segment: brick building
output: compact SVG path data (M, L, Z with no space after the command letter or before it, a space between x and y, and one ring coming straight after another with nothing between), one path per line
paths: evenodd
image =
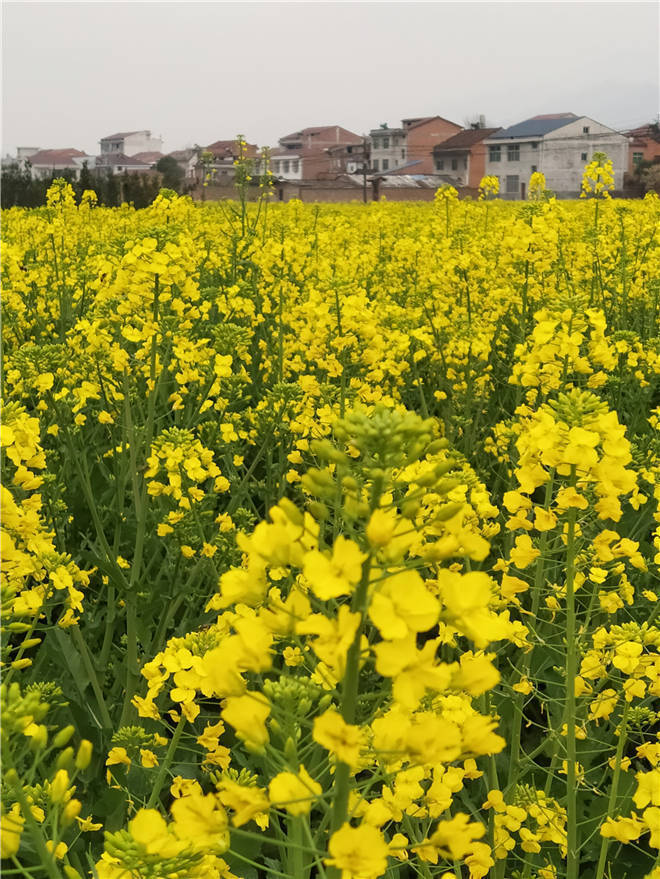
M487 148L483 140L497 133L501 129L495 128L474 128L460 132L433 147L434 170L438 173L451 175L460 186L465 186L476 189L485 173Z
M270 158L271 170L277 179L291 181L302 181L323 179L341 173L346 170L353 147L362 149L364 138L340 126L332 125L306 128L279 139L279 147L271 151Z
M391 129L385 124L370 131L371 149L371 167L374 172L413 174L430 174L434 173L433 149L435 145L444 141L462 130L461 126L439 116L404 118L400 128Z
M660 162L660 126L657 122L641 126L626 133L629 139L629 153L627 170L631 175L635 170L636 166L643 162Z

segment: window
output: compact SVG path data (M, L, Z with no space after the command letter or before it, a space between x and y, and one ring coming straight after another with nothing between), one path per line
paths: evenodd
M405 157L405 149L402 149L401 152L401 158L404 159Z
M290 161L286 159L283 163L283 172L285 173L289 173L290 165Z
M293 160L291 164L291 169L293 173L298 173L299 169L299 160Z
M379 170L379 160L375 159L372 163L374 172Z
M436 170L440 171L444 170L444 160L442 159L436 159Z
M380 145L380 142L378 138L373 138L372 143L374 151L375 150L379 149Z
M590 132L590 127L588 126L584 126L582 130L583 132L583 134L589 134Z
M489 160L492 162L497 162L501 161L501 148L498 144L497 146L489 146Z
M533 149L537 149L538 147L538 142L532 142L531 145Z
M399 163L398 159L395 159L394 162L394 166L397 167L398 167Z
M468 165L468 161L467 158L464 158L463 161L463 168L466 169L467 169Z
M511 162L520 160L520 144L508 144L507 147L507 160Z
M587 161L588 157L588 155L586 152L582 152L581 155L581 160L583 161Z
M385 171L389 169L389 160L385 159L382 162L382 170Z
M383 145L383 149L388 149L389 147L389 137L384 137L382 147Z
M350 154L352 153L352 146L350 145L348 146L347 147L347 153Z
M457 159L452 159L451 162L451 169L453 170L457 170L458 164L458 163Z
M519 175L507 175L506 180L506 194L519 194Z
M634 165L639 165L643 160L643 153L641 152L633 152L632 155L632 160Z

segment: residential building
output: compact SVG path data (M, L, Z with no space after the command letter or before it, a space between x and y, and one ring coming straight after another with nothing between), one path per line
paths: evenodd
M330 164L329 173L332 175L361 173L365 170L369 170L370 160L369 141L365 138L359 143L342 144L328 147L326 151L330 159Z
M495 128L472 128L460 132L433 147L434 169L438 173L450 175L456 179L458 185L476 189L485 173L487 149L485 139L496 134L501 129Z
M434 173L433 150L434 146L445 141L450 137L462 130L461 126L439 116L432 116L419 119L404 119L402 122L407 134L407 143L406 147L409 169L406 173L421 174L430 174Z
M270 168L277 179L296 181L326 179L334 174L343 173L354 148L364 150L363 138L340 126L333 125L306 128L279 139L279 147L270 152Z
M429 174L434 173L433 149L435 145L442 142L462 130L461 126L439 116L404 118L400 128L390 129L385 123L370 132L371 150L371 166L373 171L380 173Z
M279 144L281 149L295 152L303 150L309 150L319 152L326 148L343 144L357 144L362 142L362 137L338 125L309 127L279 139Z
M157 151L162 153L163 142L161 137L152 137L151 131L146 130L140 131L120 132L105 137L100 140L101 154L122 154L131 158L139 153Z
M96 158L96 170L106 169L113 174L126 172L141 173L151 170L152 165L140 160L133 156L128 156L122 153L102 154Z
M186 179L196 178L196 172L200 150L197 148L185 148L187 149L173 151L167 154L171 157L174 158L182 169Z
M129 157L135 161L140 161L148 165L149 167L154 168L158 161L162 158L164 154L157 150L152 151L144 151L131 156Z
M626 133L629 139L629 158L627 170L632 174L641 162L660 162L660 124L656 122L641 126Z
M18 147L19 161L27 161L33 178L46 178L59 171L72 171L78 177L85 162L90 170L95 167L96 158L74 148L37 150L33 153L32 148L28 148L30 155L26 156L26 148Z
M41 148L37 147L17 147L17 161L19 165L22 165L25 161L30 159L33 155L40 151Z
M486 174L497 176L500 181L500 196L507 199L524 199L531 174L536 171L543 172L548 189L565 198L576 197L580 194L584 167L591 161L594 153L600 151L606 153L613 163L615 190L621 190L628 159L628 138L591 118L570 113L555 113L536 116L497 132L487 139L488 153L486 160Z
M219 140L203 148L199 153L210 153L213 157L212 161L206 164L206 169L218 183L233 181L235 174L235 161L239 159L241 152L237 138L229 140ZM243 155L247 158L256 160L258 156L258 146L247 142L243 148ZM201 176L203 165L198 158L196 166L196 175Z
M390 129L387 123L383 123L376 129L370 130L371 162L372 171L380 173L392 171L407 163L407 131L403 128L396 128Z

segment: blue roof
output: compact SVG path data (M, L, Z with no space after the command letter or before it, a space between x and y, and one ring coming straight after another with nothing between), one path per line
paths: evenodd
M579 117L572 113L562 113L536 116L502 130L490 137L489 140L532 137L541 137L578 119Z

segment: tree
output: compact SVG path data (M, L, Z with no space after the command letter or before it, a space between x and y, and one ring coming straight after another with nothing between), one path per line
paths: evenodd
M96 189L95 181L89 169L87 161L85 161L82 166L76 188L79 199L86 190L95 190L98 197L99 194Z
M175 159L171 156L163 156L156 164L156 170L162 174L162 187L172 189L179 193L180 191L184 176L184 171Z

